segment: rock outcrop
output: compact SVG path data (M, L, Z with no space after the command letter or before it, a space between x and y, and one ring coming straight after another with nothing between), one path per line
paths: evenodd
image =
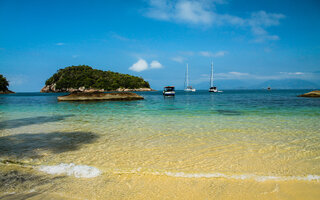
M6 90L4 91L0 91L0 94L9 94L16 93L10 90Z
M91 89L93 88L86 89L85 87L73 88L68 88L56 89L56 84L51 84L53 85L47 85L43 87L40 91L42 93L58 93L67 92L71 93L80 92L90 92L88 93L97 92L103 92L106 90L102 89Z
M157 91L150 88L141 88L129 89L123 88L119 88L115 91L127 92L134 91Z
M53 85L47 85L42 88L40 92L43 93L58 93L67 92L71 93L78 92L90 92L88 93L97 92L105 92L105 90L103 89L97 89L91 88L87 89L84 87L74 88L70 88L56 89L56 84L51 84ZM150 88L141 88L131 89L123 88L119 88L115 91L120 92L124 92L141 91L157 91Z
M317 91L314 91L297 96L299 97L320 97L320 90L315 90Z
M112 93L94 92L89 93L87 92L79 92L75 93L72 93L68 95L63 96L59 96L58 99L60 101L100 101L102 100L107 101L111 101L130 100L140 100L144 99L143 97L137 94L129 92L116 92Z

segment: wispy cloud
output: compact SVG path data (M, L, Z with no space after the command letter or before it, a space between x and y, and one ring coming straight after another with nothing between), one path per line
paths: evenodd
M217 12L216 4L228 3L223 0L200 0L196 1L192 0L149 0L148 3L149 7L145 10L145 16L155 19L165 21L171 21L171 22L188 24L200 26L210 26L215 25L220 26L224 25L228 26L243 27L247 27L251 32L254 37L254 42L263 42L269 40L279 40L279 36L268 33L266 29L272 26L276 26L280 25L280 20L286 17L285 15L278 13L269 13L262 11L252 12L251 15L245 18L233 15L227 14L221 14Z
M149 0L149 7L146 12L145 15L148 17L160 20L169 21L174 21L180 23L194 24L211 25L213 22L215 13L211 11L215 7L215 3L221 3L224 1L216 1L202 0L198 1L188 0L179 0L175 1L165 0Z
M10 87L15 86L19 86L25 84L30 80L27 79L29 79L26 75L18 74L14 74L10 75L7 75L7 78L9 82L10 86Z
M186 58L179 56L175 56L177 57L173 57L172 60L179 63L183 63L185 59Z
M55 45L60 46L65 45L65 43L59 42L60 43L56 43Z
M150 68L149 65L146 60L145 60L141 58L140 58L137 62L132 65L129 69L130 70L138 72L140 72L144 71L148 69L158 69L163 67L163 66L159 61L155 60L153 60L150 64Z
M224 56L229 52L225 51L212 52L208 51L202 51L198 53L202 56L209 57L220 57Z
M281 74L290 75L303 75L306 73L300 72L280 72Z
M312 79L319 79L320 77L316 76L317 75L313 73L301 72L281 72L270 75L261 75L248 73L242 72L229 72L225 73L217 73L215 74L215 78L219 80L234 79L245 79L250 80L248 79L263 80L276 80L285 79L296 78L309 80Z
M112 32L111 34L111 38L112 37L118 40L125 41L136 41L127 37L122 36L116 33Z

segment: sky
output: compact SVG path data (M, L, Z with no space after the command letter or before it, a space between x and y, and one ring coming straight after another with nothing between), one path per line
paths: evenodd
M87 0L54 0L0 0L0 71L10 82L10 89L17 92L39 92L46 80L58 70L67 66L85 64L97 69L114 71L142 77L149 82L152 88L159 89L167 85L175 85L179 90L184 87L186 64L189 64L189 72L190 84L201 89L207 89L209 82L211 60L214 64L214 82L221 87L237 88L241 83L243 87L251 87L264 81L296 79L305 80L320 85L320 0L314 0L213 0L109 0L105 1Z

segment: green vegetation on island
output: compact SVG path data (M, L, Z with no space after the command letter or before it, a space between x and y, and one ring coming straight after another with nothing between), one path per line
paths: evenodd
M98 70L86 65L81 65L77 66L72 66L61 69L46 81L46 85L42 90L42 92L58 92L79 90L79 88L92 89L98 90L98 89L106 91L118 90L122 88L129 89L150 88L149 83L143 79L143 78L115 72Z
M4 91L8 90L9 83L8 82L4 76L0 74L0 91Z
M5 77L1 74L0 75L0 93L4 94L5 92L5 94L10 93L15 93L13 92L8 89L9 83Z

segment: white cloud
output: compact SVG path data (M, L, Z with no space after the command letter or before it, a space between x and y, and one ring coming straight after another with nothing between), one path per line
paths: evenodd
M149 4L150 6L147 11L146 14L148 17L160 20L169 21L174 21L182 23L197 24L209 25L212 24L214 18L214 14L210 9L215 6L213 2L217 3L221 3L224 1L216 1L200 0L202 1L184 0L173 1L167 0L149 0Z
M229 52L225 51L219 51L214 53L212 52L206 51L203 51L199 52L200 55L206 57L221 57L227 54Z
M240 27L247 27L255 38L254 42L263 42L269 40L279 40L279 36L270 34L266 30L266 28L280 25L280 20L286 17L285 15L277 13L268 13L264 11L252 12L250 16L246 18L236 16L227 14L222 14L218 13L216 8L216 4L227 3L223 0L200 0L196 1L192 0L148 0L149 8L145 11L145 16L159 20L196 25L202 25L206 26L217 25L224 25Z
M184 58L180 56L176 56L178 57L173 57L172 60L179 63L183 63L185 59L186 58Z
M64 43L60 42L55 44L58 46L61 46L66 44Z
M155 60L150 63L150 67L151 69L155 69L162 68L163 67L161 63Z
M161 63L159 61L155 60L153 60L150 64L150 68L146 60L140 58L137 62L132 65L129 69L130 70L134 71L139 72L149 69L158 69L163 67Z
M133 71L140 72L145 70L148 69L148 63L143 59L139 59L137 62L132 65L129 69Z
M185 22L189 23L198 24L204 24L208 25L212 23L213 19L213 14L210 10L210 6L206 6L200 2L194 1L178 1L176 5L175 6L175 17L177 21Z

